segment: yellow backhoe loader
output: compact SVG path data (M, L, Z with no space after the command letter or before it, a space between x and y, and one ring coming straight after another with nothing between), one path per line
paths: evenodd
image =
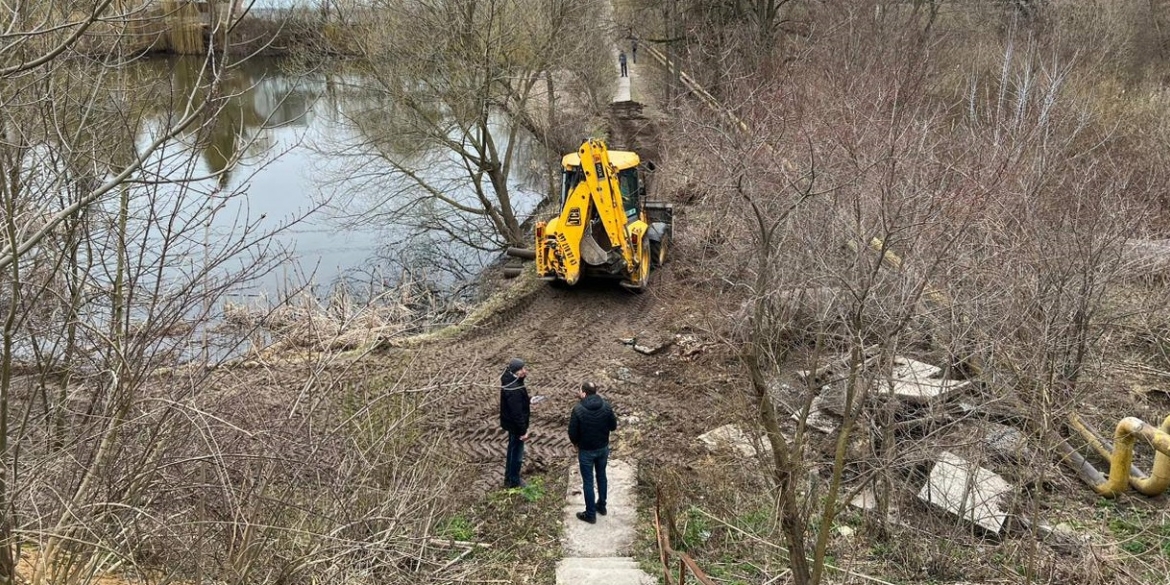
M582 276L620 279L623 286L636 292L643 292L648 286L652 265L660 265L665 262L673 221L672 204L646 202L646 188L640 157L631 151L608 150L604 141L590 138L577 151L562 157L563 181L560 215L547 221L537 222L535 230L535 255L537 276L554 284L575 285Z

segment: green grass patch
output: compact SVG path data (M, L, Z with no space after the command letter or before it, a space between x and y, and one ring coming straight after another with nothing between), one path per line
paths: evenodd
M457 515L443 521L440 525L438 531L443 538L462 541L471 541L475 538L474 528L468 518L463 515Z
M693 507L689 507L684 516L684 526L682 530L682 542L680 548L683 551L692 550L701 546L711 538L712 532L708 519L698 508Z

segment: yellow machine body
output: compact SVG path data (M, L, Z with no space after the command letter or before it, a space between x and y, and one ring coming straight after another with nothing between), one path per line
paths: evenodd
M627 151L610 151L601 139L589 139L575 152L562 157L563 181L560 212L557 216L536 226L535 257L538 278L574 286L583 275L621 279L622 285L637 292L647 288L652 263L664 261L666 240L669 235L672 212L669 205L650 205L654 218L648 217L638 154Z

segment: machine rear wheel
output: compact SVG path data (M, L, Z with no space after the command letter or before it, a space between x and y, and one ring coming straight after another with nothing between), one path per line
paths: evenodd
M664 234L659 241L652 241L650 247L651 256L653 260L653 265L657 267L665 264L668 256L669 240L669 235Z

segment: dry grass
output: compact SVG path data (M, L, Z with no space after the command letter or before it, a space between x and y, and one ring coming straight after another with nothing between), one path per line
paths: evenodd
M1170 410L1165 394L1147 391L1166 381L1163 279L1119 265L1129 239L1164 238L1170 210L1164 191L1168 103L1160 86L1166 68L1132 50L1149 40L1137 3L1121 3L1100 14L1077 2L1045 2L1037 20L1014 19L1003 3L951 4L927 32L917 4L819 3L817 34L802 38L780 81L754 71L754 56L728 62L724 97L754 128L744 135L727 129L701 108L679 115L678 142L666 150L685 156L679 167L705 177L698 207L685 212L699 275L719 275L698 283L710 294L773 299L776 291L833 285L844 297L812 316L788 311L782 298L764 306L775 312L776 328L764 330L776 356L791 355L803 347L878 344L894 352L919 351L979 372L976 387L960 400L981 409L976 421L958 414L920 425L916 413L883 419L883 406L873 404L847 449L842 478L846 492L872 481L884 485L899 508L898 519L848 509L835 519L828 551L832 561L893 582L1158 582L1170 567L1161 502L1130 494L1106 503L1065 468L1043 429L1062 433L1064 417L1074 408L1087 412L1106 433L1123 417L1136 414L1156 423ZM705 566L729 582L785 582L773 486L755 487L766 467L741 474L699 470L656 481L677 483L677 523ZM991 420L1011 421L1026 431L1039 462L988 462L1016 485L1012 525L1001 535L989 535L915 500L936 452L962 445L971 458L993 461L962 429ZM814 533L833 474L833 441L816 436L798 449L803 460L785 473L807 474L802 511ZM822 194L778 227L774 263L760 268L750 201L762 207L766 221L780 216L811 176ZM846 240L882 237L908 262L905 271L881 268L875 254L853 253ZM1038 524L1062 525L1085 542L1071 543L1047 536ZM756 272L771 268L775 277L768 288L750 291ZM729 399L724 412L755 416L757 406ZM781 379L797 367L779 358L770 364ZM948 303L926 302L921 290L941 291ZM796 163L799 173L777 168L776 157ZM713 317L708 331L737 330ZM714 461L715 470L733 469L733 461ZM706 33L703 42L736 37ZM864 582L829 574L829 582ZM1138 467L1149 469L1148 450Z
M225 324L237 329L263 331L270 340L248 352L262 361L287 357L293 354L334 353L368 349L380 343L403 344L413 338L419 341L456 332L460 327L447 325L453 319L473 321L493 312L515 295L513 288L480 304L468 318L462 303L408 280L392 289L360 302L342 285L323 301L305 291L274 307L270 307L261 299L253 303L225 303L223 311Z

